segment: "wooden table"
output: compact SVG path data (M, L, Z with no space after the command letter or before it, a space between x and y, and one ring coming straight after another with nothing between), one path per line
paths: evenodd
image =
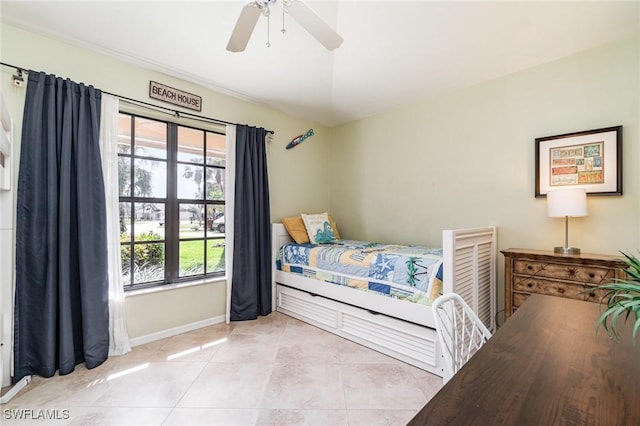
M412 420L410 425L640 425L640 339L633 345L631 341L631 321L622 328L619 342L611 339L603 329L595 333L595 326L600 315L599 304L543 295L533 294L522 306Z

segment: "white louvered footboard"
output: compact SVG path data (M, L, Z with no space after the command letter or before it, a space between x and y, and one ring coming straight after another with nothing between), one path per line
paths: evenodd
M497 232L495 227L459 230L443 230L444 284L444 292L454 292L459 294L476 313L485 325L493 332L495 331L496 301L496 267L497 245Z

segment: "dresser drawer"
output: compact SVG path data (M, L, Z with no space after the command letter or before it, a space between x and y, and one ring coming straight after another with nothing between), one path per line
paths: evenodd
M522 305L530 295L531 294L519 293L514 292L513 295L513 310L514 310Z
M585 292L585 296L586 296L584 300L596 303L606 302L608 298L605 298L606 294L607 294L607 290L601 289L597 287L588 287L589 291Z
M597 287L586 287L587 289L583 295L584 298L580 298L580 300L583 300L596 303L600 303L606 295L606 291L602 289L598 289ZM531 295L528 293L515 292L515 288L513 294L512 306L512 310L514 311L521 306L527 299ZM566 297L564 294L560 296ZM574 298L573 296L568 298Z
M612 282L615 275L615 271L609 268L595 267L572 264L550 263L526 260L516 260L514 263L514 273L524 275L534 275L538 277L553 278L592 284L599 284Z
M583 291L589 287L579 284L574 284L543 279L527 277L514 277L513 284L513 290L518 291L556 296L580 300L585 300L589 294Z

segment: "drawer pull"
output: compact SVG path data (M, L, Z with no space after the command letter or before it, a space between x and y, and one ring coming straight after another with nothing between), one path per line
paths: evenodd
M565 291L565 289L563 288L559 288L557 289L558 293L563 294Z
M534 269L533 268L531 265L527 265L527 269L530 270Z
M589 277L592 278L596 277L595 276L595 273L589 273Z
M530 288L533 287L532 283L528 283L527 286L528 287Z
M596 296L594 292L590 292L589 295L589 296L593 298L594 297Z

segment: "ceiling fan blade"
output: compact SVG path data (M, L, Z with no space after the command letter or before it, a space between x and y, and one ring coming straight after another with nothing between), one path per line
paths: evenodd
M233 52L239 52L244 51L248 43L250 37L261 14L261 7L255 2L251 2L244 6L237 21L232 34L227 45L226 50Z
M291 0L287 2L287 12L308 32L329 50L335 49L342 44L343 38L339 35L320 17L303 2L299 0Z

